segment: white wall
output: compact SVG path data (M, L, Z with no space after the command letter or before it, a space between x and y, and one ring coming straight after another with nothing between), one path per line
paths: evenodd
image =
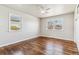
M13 44L13 43L25 40L28 40L26 39L37 37L39 34L39 19L33 16L20 12L16 10L11 9L3 6L0 6L0 46L4 46L9 44ZM12 13L22 16L22 28L20 32L11 32L7 31L9 30L9 17L8 17L10 12L11 13Z
M73 13L68 13L70 14L67 14L56 16L51 17L47 18L45 18L41 19L40 23L41 21L41 36L44 36L56 38L68 40L73 40L74 38L74 17L73 19L74 15ZM51 31L47 29L47 24L49 23L46 23L50 20L55 19L61 19L62 18L64 20L63 29L62 31L56 31L58 30Z

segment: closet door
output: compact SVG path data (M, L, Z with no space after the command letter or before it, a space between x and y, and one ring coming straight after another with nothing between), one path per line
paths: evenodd
M79 5L77 5L76 14L75 15L74 28L74 40L76 40L77 46L79 51Z
M76 29L75 33L76 31L76 40L79 41L79 18L75 21L76 25L75 27L76 27L75 31Z
M75 31L76 35L75 33L76 37L74 38L77 38L75 39L79 41L79 4L77 7L77 12L75 22Z

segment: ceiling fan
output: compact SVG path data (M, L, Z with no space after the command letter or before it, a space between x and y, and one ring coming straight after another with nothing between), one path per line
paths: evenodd
M40 5L40 8L41 14L46 14L50 12L48 11L52 8L49 8L46 4L44 5Z

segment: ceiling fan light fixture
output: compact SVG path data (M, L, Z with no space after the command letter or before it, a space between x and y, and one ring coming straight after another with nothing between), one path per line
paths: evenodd
M40 12L43 14L46 12L43 10Z

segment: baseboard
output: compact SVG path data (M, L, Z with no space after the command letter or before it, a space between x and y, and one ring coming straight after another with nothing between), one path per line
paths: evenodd
M23 41L28 40L39 37L45 37L58 39L62 40L66 40L62 38L58 38L49 36L41 35L36 35L38 36L33 36L26 38L23 39L18 41L5 44L1 45L0 46L1 47L7 46L13 44ZM71 41L70 39L69 41Z
M44 35L40 35L41 37L45 37L52 38L63 40L73 41L75 40L69 40L64 38L56 37L48 36Z
M37 36L33 36L26 38L23 39L18 41L5 44L1 45L0 46L1 47L7 46L10 45L23 41L28 40L39 37L38 34Z

